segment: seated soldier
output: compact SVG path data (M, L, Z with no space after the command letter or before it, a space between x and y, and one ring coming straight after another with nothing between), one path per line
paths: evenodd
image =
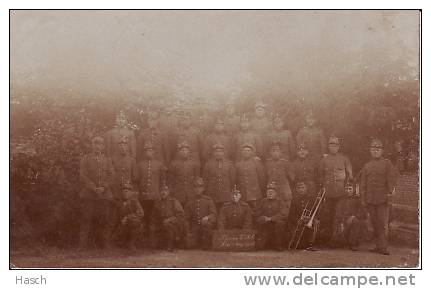
M161 199L156 201L151 218L151 230L152 240L156 232L158 237L157 244L163 246L164 244L168 251L173 251L180 243L183 239L184 235L184 211L179 201L170 195L170 191L168 186L164 185L161 189L160 196L161 194Z
M232 197L232 201L225 203L220 212L218 220L218 230L243 230L252 229L252 211L249 205L245 202L241 200L241 194L239 190L235 187L232 192L231 197Z
M309 192L306 182L298 180L296 184L296 190L292 202L287 222L288 240L289 240L288 247L290 249L305 249L311 251L317 250L313 246L317 235L319 224L318 216L317 214L311 223L309 223L310 218L305 215L303 210L307 209L307 212L312 213L311 211L316 197L313 193ZM301 233L302 237L298 238ZM311 227L306 225L311 224Z
M131 183L125 183L123 187L123 201L120 208L120 218L121 222L118 228L118 238L126 243L127 248L133 251L136 251L136 243L142 232L144 212L141 206L138 198L139 194L137 191L133 190L133 187Z
M216 223L217 214L215 205L211 198L203 194L204 192L204 183L203 178L197 177L194 182L194 196L186 203L185 210L187 230L188 234L192 239L192 247L195 242L199 248L206 249L210 249L212 244L212 230Z
M283 200L277 198L277 187L275 183L269 183L267 187L266 197L259 202L256 213L257 219L257 249L264 249L271 248L279 251L283 250L282 244L287 216L287 210Z

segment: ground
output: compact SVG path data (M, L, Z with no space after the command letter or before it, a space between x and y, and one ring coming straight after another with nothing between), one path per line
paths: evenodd
M390 247L391 255L385 256L369 252L371 245L365 245L356 252L344 249L327 249L314 252L304 251L286 252L267 251L245 252L221 252L190 250L179 250L175 252L155 251L144 251L133 254L118 250L108 252L104 251L97 251L77 252L73 250L38 250L32 253L19 251L11 251L11 266L22 268L149 268L157 267L162 268L189 268L193 267L244 268L269 267L279 268L298 267L316 268L321 267L329 268L338 267L367 267L371 268L382 267L417 267L419 258L419 250L406 247Z

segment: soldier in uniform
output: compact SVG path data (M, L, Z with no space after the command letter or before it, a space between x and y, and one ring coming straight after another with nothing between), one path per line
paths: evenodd
M371 142L371 147L370 151L372 159L367 163L364 166L361 172L360 183L361 202L365 205L370 215L370 218L374 229L376 241L376 248L372 251L385 255L389 255L390 254L387 247L387 238L389 218L389 208L392 197L395 191L397 176L396 172L392 164L389 160L382 157L383 151L383 145L381 141L376 139Z
M345 188L347 183L353 180L352 166L348 158L339 152L340 145L338 137L331 136L329 139L329 143L328 147L329 151L328 155L322 159L319 165L319 171L320 183L324 186L326 191L325 196L325 200L323 205L322 222L322 235L323 241L327 241L331 242L336 228L336 224L340 221L340 215L342 202L346 197L346 192Z
M118 234L120 239L126 241L127 248L132 251L137 251L136 244L142 232L142 223L144 216L144 211L139 201L139 193L133 189L133 185L129 182L126 182L123 187L123 200L121 204L120 215L121 225L120 225Z
M301 180L305 182L307 187L308 194L315 196L317 192L316 191L316 187L318 180L318 166L314 159L310 158L308 154L308 148L305 144L299 143L297 153L297 157L291 164L291 180L294 182Z
M257 203L262 197L262 192L264 189L266 181L264 168L260 159L254 156L254 146L249 143L245 143L242 147L242 159L235 164L237 181L238 186L244 197L244 200L249 204L253 211L255 211Z
M147 143L152 143L154 146L155 154L155 158L162 162L167 166L169 162L169 155L168 140L169 142L168 134L163 130L161 130L159 122L159 116L157 112L151 112L148 116L148 128L142 130L139 134L137 142L138 156L138 160L143 159L145 154L144 145Z
M150 219L155 201L160 198L160 187L166 183L166 168L163 163L155 158L155 153L153 143L148 143L144 145L145 152L144 159L139 162L137 166L136 181L137 182L140 195L141 204L146 214L144 221L144 226L147 237L149 237L150 229Z
M280 251L283 251L283 242L284 232L288 215L284 202L277 197L277 187L275 183L269 183L267 187L266 198L262 199L259 203L256 214L257 218L257 248L259 249L274 248Z
M104 137L106 146L106 152L108 157L112 157L119 153L118 143L120 139L127 138L128 142L128 148L130 156L136 159L136 141L134 133L131 129L127 128L127 119L122 110L116 117L116 126L112 129L106 133Z
M188 142L183 142L178 145L178 158L174 159L171 163L168 170L168 182L171 188L173 188L173 196L184 206L192 193L193 189L193 181L196 177L200 176L200 165L195 159L191 158L189 146Z
M221 209L219 214L218 221L218 230L248 230L252 229L253 220L252 219L252 211L249 205L245 202L241 200L241 192L235 188L232 191L231 197L231 201L225 203Z
M271 121L265 116L266 112L266 106L263 102L259 101L255 104L255 115L251 122L251 126L254 131L263 139L264 136L270 131L271 127Z
M297 136L297 143L305 144L308 148L310 155L310 157L316 159L318 162L322 156L326 153L326 140L324 136L323 131L319 128L315 126L316 120L313 113L309 112L306 116L306 126L298 131Z
M217 214L215 205L211 198L203 194L204 192L204 182L202 178L198 177L194 181L193 186L194 196L186 202L185 212L187 228L187 232L196 240L199 247L203 249L210 249L212 240L212 229L216 226Z
M215 202L218 212L224 203L230 200L230 193L235 183L235 167L232 161L228 160L225 156L225 148L223 144L216 143L212 146L213 154L213 158L208 161L205 165L203 172L203 178L205 182L205 191L212 199Z
M242 147L244 143L248 143L254 146L254 154L261 158L263 153L263 148L262 141L258 134L251 130L250 126L250 122L247 116L244 114L241 119L240 125L241 129L234 139L235 151L235 161L239 161L242 157Z
M100 238L102 242L102 247L110 247L111 243L112 225L111 213L113 204L113 196L111 188L114 172L111 160L103 154L104 144L103 138L95 136L92 140L92 152L86 155L81 159L80 166L80 174L79 176L81 185L80 196L81 215L80 232L80 248L85 250L89 245L89 236L91 228L97 227L97 231L101 233Z
M281 117L277 113L273 120L273 128L268 134L264 141L265 145L265 155L267 159L270 155L271 145L276 142L280 143L281 154L281 158L289 161L293 160L296 153L295 142L289 130L283 130L284 123Z
M225 152L225 157L231 160L233 159L232 138L225 133L225 128L223 119L217 118L214 125L214 129L212 133L207 137L204 144L203 156L204 162L208 161L211 157L213 152L213 146L216 144L223 144Z
M179 201L170 195L170 190L168 186L165 185L161 187L161 199L156 201L151 219L151 229L152 235L156 234L159 236L157 244L160 244L164 242L168 251L173 251L176 245L180 244L184 237L185 231L185 217L183 208Z
M200 158L201 142L200 131L196 128L192 126L191 117L191 111L184 111L181 115L179 123L179 126L175 132L174 130L173 140L173 144L171 148L171 152L172 156L171 159L175 159L176 149L178 145L185 142L188 143L190 153L190 157L196 161L196 162L200 163Z
M240 118L239 116L235 114L235 110L234 103L233 101L228 101L226 104L225 113L225 117L224 119L226 131L227 134L232 137L236 135L239 132L240 128Z
M288 211L291 203L292 197L292 193L290 183L291 171L289 162L285 159L281 158L281 147L280 143L276 142L272 144L270 153L271 157L267 160L265 164L266 178L269 184L273 182L278 185L278 197L285 202L287 211Z

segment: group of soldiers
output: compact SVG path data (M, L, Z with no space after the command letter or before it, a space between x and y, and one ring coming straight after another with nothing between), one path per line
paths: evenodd
M147 127L136 133L127 127L127 117L121 112L117 115L115 127L104 135L92 138L92 152L83 157L80 164L81 204L80 248L86 248L94 244L107 248L114 246L125 246L133 250L145 243L151 247L160 247L168 250L197 247L210 250L213 230L256 230L256 249L286 250L299 223L311 223L306 229L299 248L315 250L317 245L346 246L357 251L364 221L368 215L373 225L376 246L374 252L388 255L387 240L389 205L396 184L396 173L390 161L382 157L383 145L380 140L373 140L370 147L371 159L355 178L348 157L339 152L341 140L336 136L325 137L312 112L306 114L305 125L294 138L278 114L268 119L265 104L257 102L253 116L235 114L233 103L227 103L225 113L215 116L210 122L212 129L203 129L193 125L191 110L185 109L177 114L177 125L169 131L163 124L162 115L154 110L146 116ZM323 189L325 193L322 204L310 220L310 216L304 213Z

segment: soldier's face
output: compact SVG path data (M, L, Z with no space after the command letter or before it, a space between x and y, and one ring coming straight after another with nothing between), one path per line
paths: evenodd
M214 153L214 155L215 159L219 160L223 159L223 158L225 154L225 153L223 149L216 149Z
M307 194L307 189L305 185L300 185L298 186L297 187L297 194L302 196Z
M281 152L279 148L273 148L271 151L271 157L274 159L279 159L281 154Z
M169 190L165 189L163 189L160 193L162 198L164 199L168 197L169 195Z
M96 153L100 153L102 152L104 148L104 144L100 142L95 142L91 145L93 146L93 151Z
M349 185L350 186L346 186L345 191L346 189L346 193L348 197L352 197L354 194L354 190L353 186Z
M255 111L257 117L259 117L259 118L264 116L265 112L265 109L262 107L257 107Z
M127 148L128 150L127 145L127 143L119 143L119 149L120 153L124 155L125 154L127 153Z
M370 149L371 154L372 158L377 159L381 157L383 153L383 149L381 148L376 148L374 147Z
M145 152L146 157L149 159L154 159L154 150L152 149L147 149Z
M224 131L224 124L222 123L216 123L214 128L215 132L216 132L220 133Z
M307 116L306 118L306 122L307 126L314 126L315 122L316 122L315 118L312 116Z
M189 153L190 153L188 148L182 148L179 152L180 158L181 156L184 160L185 159L189 157Z
M202 195L204 191L204 187L202 186L194 186L194 191L196 195Z
M330 154L334 154L338 153L339 149L339 145L335 144L329 144L328 149Z
M297 154L299 158L303 159L307 157L308 153L308 150L306 149L301 149L299 150L298 150Z
M277 194L277 191L276 191L272 189L268 189L267 192L267 198L270 199L275 199Z
M246 147L244 148L243 148L242 152L242 156L246 159L250 158L252 155L252 149L247 147Z
M232 200L236 203L240 201L241 197L241 194L239 193L234 193L232 196Z

